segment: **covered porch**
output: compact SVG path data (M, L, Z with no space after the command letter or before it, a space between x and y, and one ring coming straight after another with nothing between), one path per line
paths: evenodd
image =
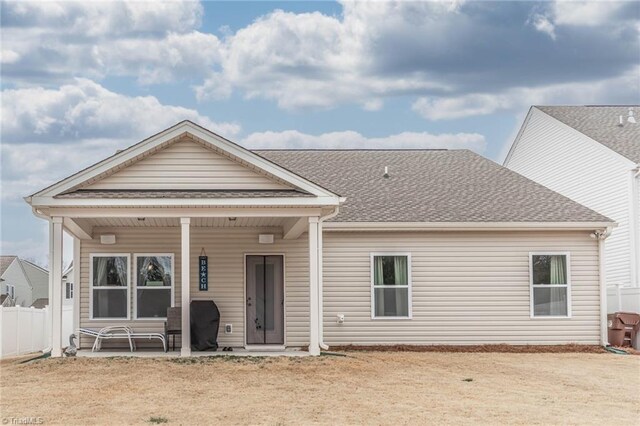
M74 329L80 338L80 356L178 356L238 355L271 356L275 354L290 356L319 355L321 346L321 302L322 221L333 214L334 209L313 207L248 207L184 208L50 209L50 255L53 260L51 277L52 301L52 356L61 356L63 347L55 344L61 337L63 229L74 236L74 269L76 288ZM165 318L158 313L151 319L143 313L163 308L143 308L144 294L160 294L161 288L149 288L141 286L140 269L153 256L164 257L168 275L166 293L170 293L169 306L180 308L182 330L191 330L191 301L212 300L220 311L218 342L220 348L233 348L232 352L192 351L191 332L176 335L176 352L172 352L173 343L171 337L167 342L170 351L163 355L160 342L140 339L136 352L128 352L126 340L105 342L101 351L91 352L92 339L78 334L80 328L97 330L106 326L126 326L137 332L163 333ZM260 256L281 259L282 294L272 294L273 310L267 307L261 312L251 311L250 280L251 269L247 269L252 259ZM104 289L97 285L98 269L105 256L126 261L126 273L121 280L126 288ZM126 315L119 317L112 315L116 298L107 295L123 294ZM267 334L276 329L273 340L257 341L251 339L255 327ZM201 255L208 259L208 274L202 286L199 268ZM101 307L96 300L99 296L110 298L103 301L106 314L99 314ZM263 324L252 324L254 314L258 316ZM270 298L262 294L261 303Z

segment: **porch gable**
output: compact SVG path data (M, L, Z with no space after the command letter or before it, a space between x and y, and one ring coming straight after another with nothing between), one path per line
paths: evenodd
M279 190L304 192L314 197L338 200L338 195L267 159L189 121L183 121L161 132L103 160L26 198L32 206L45 204L58 196L80 190L138 190L217 191L240 190L275 191Z

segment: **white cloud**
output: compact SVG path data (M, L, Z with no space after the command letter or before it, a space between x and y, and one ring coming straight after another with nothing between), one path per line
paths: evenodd
M627 6L630 2L616 0L582 1L573 1L562 0L558 1L554 1L551 10L551 15L554 22L558 25L585 26L596 26L612 22L614 18L620 10Z
M476 133L439 134L432 134L425 132L404 132L383 137L366 137L356 131L343 131L326 133L318 135L312 135L293 130L278 132L259 132L253 133L242 140L241 144L250 149L384 149L468 149L481 153L485 150L486 144L484 136Z
M513 112L525 110L531 105L552 104L598 104L611 99L616 99L620 103L637 103L637 95L640 91L640 66L618 77L610 79L545 86L538 88L528 88L520 87L497 93L480 93L440 98L422 97L413 102L413 109L425 119L432 120L452 119L490 114L500 111L508 110Z
M343 19L318 13L293 13L277 10L261 18L227 38L221 51L221 69L211 74L195 91L201 101L229 96L232 87L241 89L248 98L260 97L275 100L281 108L292 109L309 107L328 108L341 103L360 102L365 109L374 110L381 107L380 97L431 90L446 90L448 86L431 78L424 73L414 72L408 75L383 76L375 71L375 55L372 50L375 39L381 32L412 26L422 31L426 28L420 19L427 14L433 18L456 12L459 2L344 2Z
M545 89L574 81L595 81L618 76L637 63L638 40L624 35L625 30L634 27L628 17L621 16L624 6L606 2L594 6L583 2L535 4L528 7L521 4L504 4L488 6L479 2L412 2L408 1L360 2L344 1L342 16L330 16L319 13L296 13L273 11L227 37L222 44L220 66L196 90L199 101L224 98L236 88L249 98L258 97L273 100L282 108L293 110L309 107L327 108L346 103L358 104L367 110L378 110L382 99L404 95L415 95L433 98L453 98L453 103L464 93L475 93L481 90L503 92L523 86ZM535 35L539 30L563 46L555 48ZM575 28L580 22L572 13L584 18L583 26L593 26L592 31L586 32ZM475 99L480 115L485 109L483 99ZM600 55L607 51L606 67ZM544 64L543 71L531 64Z
M555 26L549 19L548 17L540 14L534 14L527 23L531 24L537 30L541 32L546 33L550 38L554 40L556 39Z
M151 1L119 2L96 1L92 2L74 1L6 1L2 6L6 21L25 27L37 28L42 31L55 30L57 34L74 35L89 37L115 36L164 32L187 32L201 24L203 9L199 2L187 0L183 1L176 0L163 2Z
M232 136L239 132L240 126L235 123L217 123L191 109L163 104L154 96L143 96L131 97L113 92L88 79L78 79L72 84L64 85L57 89L32 88L10 89L2 91L2 132L5 143L28 142L49 142L99 138L108 139L146 137L174 124L182 119L189 119L223 135Z
M200 32L196 30L200 25L203 11L201 4L193 1L145 2L9 2L3 3L3 23L2 34L4 47L11 46L11 66L3 70L5 80L14 81L24 84L30 84L39 79L50 83L54 80L66 81L75 76L99 78L109 75L134 77L144 84L169 82L176 79L208 75L219 60L220 42L215 35Z

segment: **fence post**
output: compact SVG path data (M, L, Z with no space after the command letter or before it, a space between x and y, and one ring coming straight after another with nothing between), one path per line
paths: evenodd
M19 334L20 328L20 315L21 309L20 305L16 305L16 326L15 324L16 332L16 355L20 355L20 332Z

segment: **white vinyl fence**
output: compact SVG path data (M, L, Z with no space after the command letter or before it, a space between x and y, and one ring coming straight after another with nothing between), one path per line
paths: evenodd
M0 358L9 357L34 352L39 352L50 346L49 342L51 329L49 322L48 307L40 309L16 306L12 307L0 307ZM73 306L63 306L62 323L63 328L61 342L63 348L69 345L69 335L73 333Z
M607 297L608 313L612 313L621 311L624 312L633 312L640 313L640 287L627 287L615 285L610 285L607 289Z

